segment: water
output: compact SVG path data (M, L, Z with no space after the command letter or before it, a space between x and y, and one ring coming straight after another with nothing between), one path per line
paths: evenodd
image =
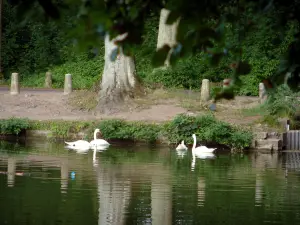
M25 224L30 225L74 225L113 224L120 225L149 224L157 225L188 224L236 225L283 224L300 224L300 160L298 152L290 152L279 154L250 154L242 155L218 154L215 158L207 159L197 159L193 163L190 151L186 155L178 156L175 150L167 148L153 148L145 146L130 146L114 145L104 152L98 152L94 161L92 150L86 154L80 154L66 150L62 144L39 142L26 143L26 145L0 142L0 224L17 225Z

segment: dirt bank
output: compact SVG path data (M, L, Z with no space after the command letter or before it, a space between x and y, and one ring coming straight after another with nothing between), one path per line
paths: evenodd
M169 120L178 114L185 113L192 115L210 113L208 109L200 104L200 93L183 90L167 90L159 89L154 91L150 91L145 97L136 99L123 110L117 113L109 115L101 115L94 111L93 107L96 103L96 94L88 91L75 91L69 96L64 96L62 90L53 91L30 89L21 89L21 94L14 96L10 95L7 89L0 89L0 118L18 117L39 120L97 120L111 118L119 118L129 120L134 120L155 121L160 122ZM260 116L245 116L242 112L243 108L255 107L258 103L258 98L254 97L236 97L236 99L231 101L222 101L217 104L217 110L215 113L216 117L224 121L234 124L249 126L256 122Z

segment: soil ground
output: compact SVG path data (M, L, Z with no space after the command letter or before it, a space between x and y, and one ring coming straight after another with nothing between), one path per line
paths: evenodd
M63 90L43 89L37 89L23 88L19 95L11 96L7 87L0 87L0 118L3 119L12 117L27 118L37 120L96 120L118 118L132 121L136 120L145 121L161 122L173 119L178 114L184 113L192 115L210 113L209 104L205 106L200 103L200 92L185 90L167 90L163 89L149 90L145 96L135 99L121 111L117 113L108 115L102 115L98 113L93 109L97 103L95 99L97 97L96 93L85 91L74 91L69 95L63 95ZM261 117L258 115L246 115L242 111L246 108L252 108L258 105L259 101L257 97L238 96L232 101L223 100L217 103L216 107L215 116L219 119L233 124L252 127L255 125L259 129L262 125L257 122Z

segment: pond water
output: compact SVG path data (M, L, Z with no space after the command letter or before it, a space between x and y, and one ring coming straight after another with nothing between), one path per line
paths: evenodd
M109 225L113 224L118 225L152 224L159 225L184 224L240 225L279 224L300 224L300 152L289 152L278 154L265 154L259 153L243 154L216 154L215 158L193 160L191 151L184 155L178 155L175 150L165 147L138 146L115 144L105 151L98 152L93 161L93 150L84 155L65 149L62 143L34 142L23 144L0 142L0 224L17 225L25 224L30 225L84 225Z

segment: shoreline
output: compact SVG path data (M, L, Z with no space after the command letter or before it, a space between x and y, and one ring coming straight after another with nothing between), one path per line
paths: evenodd
M38 138L47 141L51 140L62 141L66 140L71 141L82 139L88 140L93 138L93 130L99 127L104 139L111 141L123 141L135 143L142 143L175 146L184 139L187 146L192 144L191 133L197 133L198 139L207 146L222 146L222 148L233 148L240 150L250 147L252 134L248 131L218 120L213 115L199 116L195 116L179 115L172 120L163 122L135 121L128 121L118 119L83 121L49 120L47 121L27 120L19 118L14 118L0 121L0 125L4 122L4 127L8 131L1 130L1 139L15 139ZM209 128L200 128L202 123L207 123ZM11 134L14 130L19 130L19 133ZM221 132L226 132L227 136L223 137ZM209 136L204 141L201 137ZM178 124L183 127L178 129ZM215 127L221 128L220 132ZM196 123L200 125L195 126Z

